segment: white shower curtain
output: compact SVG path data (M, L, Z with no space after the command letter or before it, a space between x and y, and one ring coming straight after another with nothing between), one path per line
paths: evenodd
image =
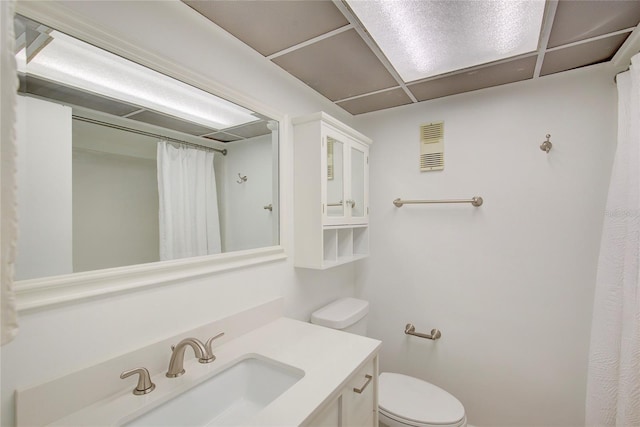
M0 344L6 344L16 336L18 329L14 291L13 286L17 236L16 173L16 149L15 126L17 95L17 87L16 62L14 52L14 30L13 23L15 1L0 1L0 133L1 185L0 202L1 213L0 230L0 331Z
M214 170L214 152L182 146L174 146L165 141L159 141L157 147L157 160L159 199L160 259L166 260L221 253L221 244L215 175Z
M640 55L635 55L630 70L617 76L618 96L618 141L606 210L596 285L588 374L586 409L586 425L591 426L640 426L640 255Z

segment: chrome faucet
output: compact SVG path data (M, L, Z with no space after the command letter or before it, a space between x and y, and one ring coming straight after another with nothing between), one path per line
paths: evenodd
M209 354L203 343L199 340L195 338L185 338L174 347L172 347L173 352L170 361L168 370L166 374L167 377L174 378L179 376L185 373L184 364L184 358L186 347L191 346L194 351L199 363L209 363L214 361L215 357Z

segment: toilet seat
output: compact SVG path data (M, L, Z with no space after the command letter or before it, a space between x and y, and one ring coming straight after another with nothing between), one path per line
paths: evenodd
M434 385L416 378L400 374L384 372L379 375L379 410L382 421L394 421L400 425L418 427L461 427L466 426L466 418L463 405L453 396L444 390Z

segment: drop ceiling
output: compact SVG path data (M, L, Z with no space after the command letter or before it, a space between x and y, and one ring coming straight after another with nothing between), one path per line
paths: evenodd
M414 81L404 81L346 3L341 0L215 0L182 0L186 4L337 105L355 115L529 79L533 79L611 60L640 21L640 0L571 0L547 1L537 49L526 54Z

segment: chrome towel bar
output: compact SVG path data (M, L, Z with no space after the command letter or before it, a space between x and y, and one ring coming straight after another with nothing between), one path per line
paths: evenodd
M436 340L440 338L441 338L442 334L441 333L438 329L432 329L430 335L425 334L421 333L415 332L415 326L410 323L406 325L405 330L405 334L415 336L432 340Z
M395 199L392 203L397 207L401 207L405 204L432 204L455 203L471 203L475 207L480 207L483 203L483 198L479 196L475 196L470 199L464 199L442 200L403 200L399 198Z

